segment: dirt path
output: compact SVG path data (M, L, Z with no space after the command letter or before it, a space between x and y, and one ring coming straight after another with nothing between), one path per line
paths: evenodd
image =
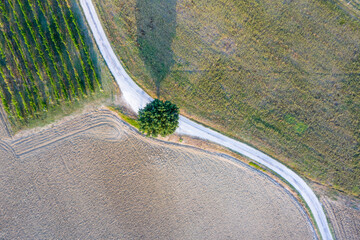
M314 193L301 177L285 166L274 159L259 151L245 144L227 137L219 133L198 124L182 116L180 117L180 125L177 131L180 134L184 134L197 137L214 142L231 149L262 164L275 172L288 181L300 194L304 199L309 207L319 228L320 233L323 239L333 239L321 204ZM147 94L137 85L134 82L126 72L112 49L101 24L91 0L79 0L88 23L91 29L96 42L100 50L123 94L123 98L131 107L136 112L153 99Z
M9 239L199 239L236 239L240 236L245 239L316 239L314 230L303 208L286 189L264 174L231 157L212 153L194 148L160 141L145 137L127 125L111 112L106 110L100 110L79 116L35 133L16 135L12 139L0 146L0 238Z

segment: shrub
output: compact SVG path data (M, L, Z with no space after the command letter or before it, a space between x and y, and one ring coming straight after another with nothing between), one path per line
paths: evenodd
M174 104L168 101L163 101L156 99L145 106L145 108L139 110L139 117L138 121L140 126L139 130L149 136L157 137L159 134L164 137L171 134L175 132L176 128L178 127L179 113L179 108Z

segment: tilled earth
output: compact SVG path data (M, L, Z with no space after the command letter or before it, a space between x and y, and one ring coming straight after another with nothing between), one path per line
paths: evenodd
M313 227L303 209L288 191L265 175L230 157L212 153L197 149L164 142L142 136L109 111L101 110L89 113L36 133L15 136L10 140L0 141L0 238L9 239L311 239L315 238Z
M321 200L331 222L337 240L355 240L360 239L360 201L352 202L344 197L338 196L334 199L324 196L321 199Z

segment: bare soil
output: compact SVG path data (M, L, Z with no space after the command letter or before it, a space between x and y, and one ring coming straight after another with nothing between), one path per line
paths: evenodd
M11 239L147 239L217 239L221 238L236 239L240 237L246 239L315 239L314 231L303 208L287 190L259 171L253 169L231 157L211 153L198 149L148 138L141 135L108 110L100 110L95 112L87 113L35 133L15 135L12 140L6 138L0 145L0 238Z
M360 235L360 204L355 205L351 206L348 203L345 199L333 199L326 197L322 197L322 202L325 209L330 219L336 238L340 240L340 239L349 240L354 240L359 239Z
M356 198L342 194L337 191L329 189L317 184L313 184L312 188L320 195L319 199L323 205L325 211L331 224L332 229L336 239L341 240L355 240L360 239L360 200Z

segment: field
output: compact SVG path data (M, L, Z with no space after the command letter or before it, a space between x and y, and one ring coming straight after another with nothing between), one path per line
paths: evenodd
M111 43L130 74L148 93L174 102L181 108L182 113L230 136L246 142L278 159L307 178L357 196L360 194L360 94L360 22L329 1L312 1L254 0L242 1L212 0L208 1L174 0L168 1L118 0L95 0L96 7Z
M108 94L108 84L106 78L110 76L106 70L101 69L104 64L93 47L94 45L89 35L78 7L73 0L49 0L45 1L35 0L11 0L0 2L0 98L5 111L15 130L27 125L31 125L46 118L51 118L59 112L69 112L74 107Z
M247 239L314 239L314 233L308 218L299 203L281 186L262 173L230 157L176 144L167 143L142 136L127 125L111 112L106 110L99 110L74 117L37 132L24 131L0 142L0 192L1 226L0 237L6 239L47 239L51 238L68 239L218 239L224 236L233 239L242 236Z
M358 0L339 0L340 6L341 8L345 9L353 16L358 19L360 19L360 1Z
M319 198L322 203L329 219L332 225L335 235L336 239L341 240L354 240L359 239L360 233L360 201L357 199L353 199L347 196L343 196L335 192L331 194L325 194Z

